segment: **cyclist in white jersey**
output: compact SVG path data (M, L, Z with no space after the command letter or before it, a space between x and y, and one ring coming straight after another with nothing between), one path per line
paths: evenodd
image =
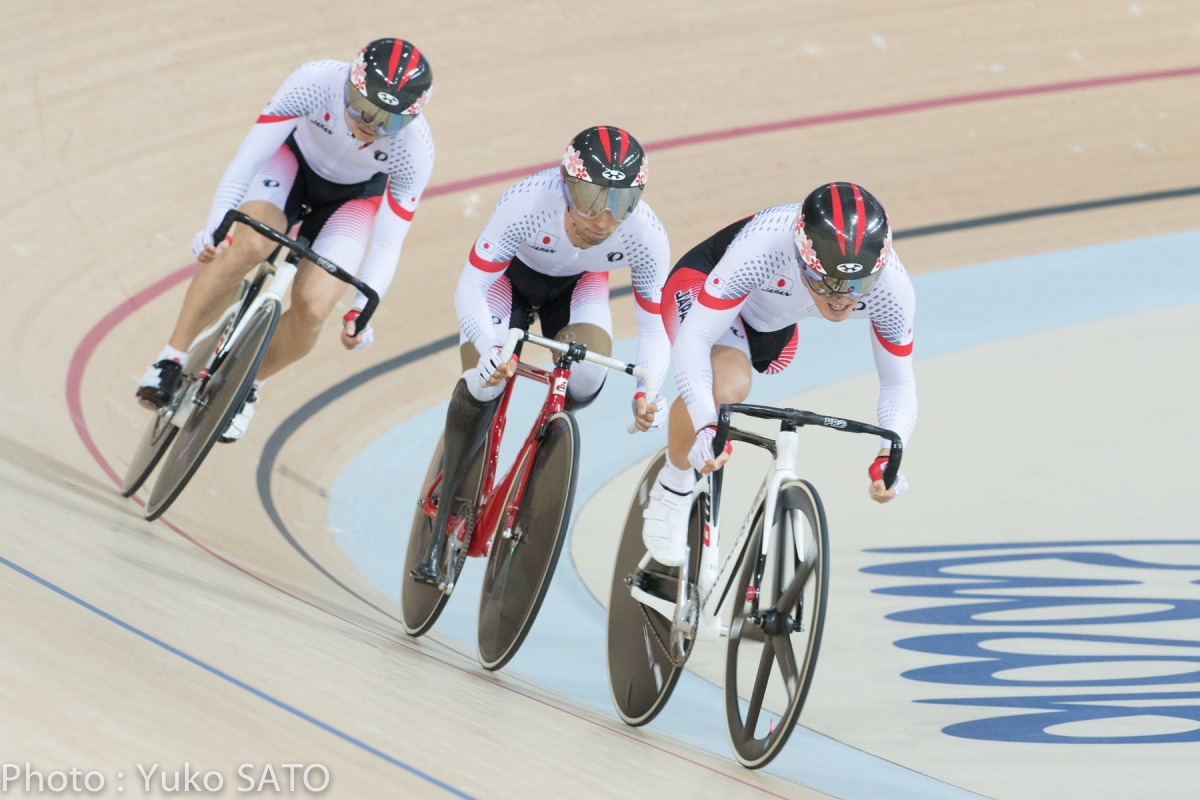
M392 281L405 237L432 170L435 155L431 133L421 111L431 94L432 76L428 61L412 43L398 39L377 39L366 46L351 64L335 61L308 62L289 76L264 109L220 181L205 227L196 236L192 248L202 266L190 285L171 339L141 381L136 396L149 408L166 406L179 383L191 341L235 299L243 276L271 253L274 244L241 225L223 242L213 243L213 232L229 209L236 208L282 232L299 222L299 232L319 254L360 277L382 297ZM346 285L306 260L300 263L291 291L291 300L260 368L253 391L220 440L233 442L245 433L263 380L310 352L324 322L343 293ZM352 310L345 316L341 342L348 349L360 349L372 343L373 329L357 330L356 319L367 301L359 292Z
M544 170L511 187L501 199L471 251L454 296L461 328L460 351L467 388L475 399L485 403L501 393L504 380L515 371L515 361L503 366L493 362L506 338L514 312L537 311L545 337L587 344L589 351L612 355L612 319L608 301L608 272L626 267L630 268L639 330L638 365L649 367L662 382L670 362L670 345L660 314L660 294L670 268L669 244L665 230L648 204L640 202L647 170L644 153L635 139L622 129L601 125L578 134L569 146L561 167ZM583 361L573 366L568 396L572 408L583 407L598 394L607 370ZM641 401L638 413L644 426L650 426L653 415ZM606 181L601 174L624 174L624 181ZM599 182L626 183L630 186L604 186Z
M612 354L612 317L609 305L609 271L630 268L639 330L637 364L651 369L660 387L669 366L671 347L661 316L660 295L670 269L669 238L655 214L641 199L648 171L645 153L635 138L621 128L597 125L578 134L567 147L561 166L537 173L510 188L501 199L470 252L454 296L461 329L460 352L463 373L450 401L444 443L443 474L452 477L479 447L506 383L516 372L516 359L501 364L498 358L510 326L529 327L531 312L536 312L544 337L585 344L590 352ZM585 407L600 393L607 369L587 362L573 363L566 401L567 410ZM664 398L646 398L640 378L631 405L636 425L643 431L658 425L654 412L665 407ZM432 554L413 573L418 580L437 581L436 555Z
M643 539L653 558L666 566L680 566L686 558L686 533L696 469L705 475L725 465L733 448L713 454L717 404L742 402L750 392L752 371L768 374L780 372L793 361L799 339L798 320L818 316L834 322L860 317L870 321L870 337L880 382L878 424L899 434L906 445L917 419L916 389L912 366L915 296L910 279L891 245L891 230L882 205L867 191L852 183L831 183L814 190L803 203L772 207L725 228L687 253L675 266L664 289L662 307L665 326L673 341L672 355L680 396L670 413L669 457L653 488L644 514ZM869 468L871 499L885 504L908 487L903 474L889 490L881 478L887 463L888 443L884 440L878 456Z

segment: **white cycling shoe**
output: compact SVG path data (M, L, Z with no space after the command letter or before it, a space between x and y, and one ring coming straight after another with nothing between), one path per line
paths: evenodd
M223 443L231 443L237 441L244 436L254 414L254 408L259 399L257 393L259 386L257 381L243 403L241 409L231 420L224 433L220 436L219 441Z
M665 488L656 480L649 494L649 502L643 513L644 522L642 534L644 543L653 559L664 566L673 567L683 566L687 558L687 535L692 499L690 495L682 496Z

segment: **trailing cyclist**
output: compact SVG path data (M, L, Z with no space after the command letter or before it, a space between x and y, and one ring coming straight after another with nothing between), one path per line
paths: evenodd
M608 125L583 130L568 144L560 166L541 171L513 186L504 194L470 252L454 296L461 329L460 354L463 372L451 399L445 432L443 471L450 486L458 486L457 474L481 443L507 380L515 375L516 360L500 363L499 355L511 326L528 327L531 312L536 312L545 338L584 344L590 352L608 356L612 353L612 317L609 305L608 272L627 266L631 271L639 334L636 364L651 370L660 387L669 365L671 346L661 318L660 297L670 268L668 236L654 213L641 199L649 170L643 148L626 130ZM581 409L593 401L604 384L606 368L582 361L574 365L567 393L567 410ZM632 403L636 426L643 431L656 426L655 411L666 406L662 398L646 398L641 379ZM419 580L434 582L441 538L434 538L434 552L412 572Z
M816 315L834 323L853 318L867 319L881 389L877 411L879 426L897 432L906 445L917 420L917 401L912 359L915 295L909 277L891 245L891 230L884 208L871 193L852 183L829 183L813 191L803 203L775 206L728 226L689 251L676 264L663 291L662 316L673 343L672 356L680 397L672 407L669 422L669 456L657 479L644 514L643 540L653 559L666 566L682 566L687 554L686 536L696 469L704 475L724 466L732 449L713 455L717 404L742 402L749 394L753 371L772 375L785 369L796 355L799 320ZM908 486L902 474L889 490L881 478L887 463L887 441L869 469L871 498L880 504L892 500Z
M430 96L433 78L428 60L411 42L386 37L367 44L351 64L329 60L304 63L286 79L253 126L219 183L207 222L191 246L202 266L190 284L171 339L142 379L136 395L146 408L166 407L178 387L193 339L234 300L244 275L270 255L274 244L243 225L222 242L213 243L213 233L228 210L235 207L283 232L299 221L299 235L307 239L316 253L357 274L382 297L393 279L404 240L434 165L432 133L421 113ZM242 438L250 421L261 381L307 354L315 344L321 328L346 285L305 259L300 264L291 292L291 301L259 370L254 389L220 439L227 442ZM356 319L367 301L359 292L352 310L345 315L341 341L347 349L363 349L374 339L371 326L357 331Z

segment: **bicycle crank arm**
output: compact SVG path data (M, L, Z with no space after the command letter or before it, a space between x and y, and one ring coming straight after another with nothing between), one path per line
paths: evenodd
M656 611L668 620L675 620L677 604L671 601L649 594L636 585L631 587L631 596L636 600L644 605L649 607Z

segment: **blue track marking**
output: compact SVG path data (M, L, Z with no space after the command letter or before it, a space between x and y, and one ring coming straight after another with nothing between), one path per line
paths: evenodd
M455 796L467 800L476 800L472 796L411 765L404 762L274 697L122 620L34 573L1 556L0 563L61 596L154 645L181 658L219 678L334 736Z

